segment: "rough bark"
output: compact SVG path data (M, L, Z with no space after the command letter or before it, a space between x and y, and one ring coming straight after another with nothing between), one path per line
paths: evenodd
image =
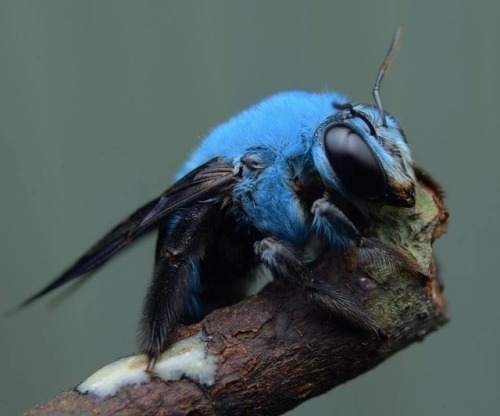
M446 230L447 213L442 202L442 190L426 174L418 172L420 184L417 191L417 206L413 209L384 208L380 219L366 231L387 245L381 251L390 255L396 249L400 255L396 255L397 261L382 263L377 255L360 262L357 255L341 258L327 252L313 263L315 277L329 279L347 290L373 314L384 330L385 336L378 338L364 334L323 313L307 302L302 293L271 284L258 294L230 307L215 311L198 324L178 329L177 338L184 338L202 330L209 338L209 352L219 357L215 383L209 387L203 387L188 379L166 382L158 379L139 385L122 387L116 395L100 400L91 395L83 395L72 389L30 411L27 415L161 415L226 414L234 415L255 414L276 415L291 409L310 398L323 393L371 369L399 350L429 334L447 321L446 306L432 253L432 242Z

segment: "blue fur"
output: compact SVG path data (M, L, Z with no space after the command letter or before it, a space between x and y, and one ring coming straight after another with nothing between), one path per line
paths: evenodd
M334 113L333 102L346 103L347 99L338 94L332 93L323 94L294 91L278 93L272 96L240 113L217 127L207 136L178 173L177 179L207 161L215 157L220 156L236 164L244 153L253 148L264 148L276 153L283 153L287 155L304 155L309 151L312 145L312 138L316 129L325 119Z
M324 182L356 202L356 198L344 189L325 156L323 140L324 129L347 110L337 110L332 103L343 104L349 100L337 93L313 93L294 91L276 94L240 113L216 128L207 136L178 173L176 179L218 155L234 165L235 170L241 167L241 158L251 155L258 160L264 169L256 171L243 167L243 178L233 191L233 212L242 224L252 224L264 234L286 240L296 245L302 245L312 228L304 213L300 208L295 194L290 185L290 166L293 165L294 175L305 178L315 172L319 173ZM364 105L355 105L355 109L364 112L387 143L382 144L370 134L368 127L362 120L355 118L349 121L349 127L363 138L378 158L388 177L403 185L413 179L410 154L398 124L391 116L387 115L388 127L384 127L377 109ZM388 151L389 147L397 148L403 160L398 162ZM338 246L343 237L331 235L332 246Z
M397 122L392 116L386 114L388 127L383 126L378 109L367 105L355 105L354 109L363 113L370 121L378 134L377 138L371 135L368 125L358 117L345 119L348 110L337 110L333 104L345 104L349 100L336 93L311 93L295 91L276 94L240 113L214 129L202 142L178 173L176 180L214 157L222 157L235 168L235 172L241 169L243 179L234 187L231 211L241 226L251 224L265 235L287 241L297 246L302 246L310 233L314 232L334 250L342 250L349 246L351 241L349 236L325 223L326 219L316 216L312 220L300 205L296 195L291 186L291 169L296 177L305 180L317 172L326 184L341 193L353 203L362 206L367 202L357 198L346 190L332 168L325 154L323 137L327 127L340 121L362 137L377 157L388 178L396 185L403 185L414 181L410 152ZM198 261L190 256L187 260L192 267L190 300L188 307L189 316L199 318L206 313L199 299L203 289L200 281ZM252 170L242 164L241 159L248 156L258 161L260 169ZM182 212L171 220L169 232L173 229L182 216Z

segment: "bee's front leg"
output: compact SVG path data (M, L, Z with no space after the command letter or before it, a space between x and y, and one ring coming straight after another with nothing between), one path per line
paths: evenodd
M358 247L362 245L363 238L357 228L341 210L331 202L323 198L315 201L312 206L311 211L313 215L312 228L315 233L323 243L327 244L330 248L342 251L351 248Z
M418 264L410 257L376 238L371 237L363 237L357 228L347 217L342 211L331 202L325 199L318 199L313 204L311 210L313 216L312 229L322 242L332 249L340 251L352 250L352 254L356 257L358 265L362 267L375 266L386 269L391 268L395 270L413 275L420 281L424 283L429 282L429 277L427 274L420 272Z
M323 310L345 320L354 326L378 336L383 332L370 313L360 306L346 290L342 290L324 280L315 278L307 265L301 260L300 255L295 248L288 243L280 241L274 238L266 238L255 243L255 252L265 266L271 270L275 279L279 281L294 285L303 288L308 299Z

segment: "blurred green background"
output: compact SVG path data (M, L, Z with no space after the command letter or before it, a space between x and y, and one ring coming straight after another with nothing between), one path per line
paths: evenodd
M500 285L496 263L498 241L500 120L499 111L499 2L489 1L211 1L0 1L0 308L4 312L46 284L118 220L168 186L176 169L209 129L267 95L286 89L323 90L330 87L348 95L355 101L370 102L374 78L397 24L405 25L404 42L381 92L386 108L400 119L417 160L445 186L451 217L449 233L435 245L450 305L451 323L419 344L410 347L369 373L293 410L292 415L497 415L500 330L498 304ZM0 318L0 415L17 414L83 380L102 365L133 351L140 308L152 266L154 238L146 238L99 272L68 297L54 296L8 319Z

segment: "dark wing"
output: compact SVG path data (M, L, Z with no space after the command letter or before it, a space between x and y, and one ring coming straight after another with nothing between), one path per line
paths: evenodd
M237 180L237 176L230 165L219 157L209 161L192 171L182 178L160 196L141 207L111 230L60 276L21 304L20 308L24 307L48 293L70 281L86 274L96 269L124 247L128 245L138 237L165 222L172 213L179 209L188 207L195 202L211 199L221 199L228 196Z

